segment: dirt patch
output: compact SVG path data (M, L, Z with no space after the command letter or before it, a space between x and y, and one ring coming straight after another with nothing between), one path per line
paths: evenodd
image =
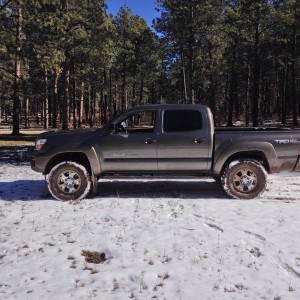
M82 250L82 254L81 255L85 257L85 261L89 263L100 264L100 263L104 263L106 261L105 254L106 253L100 252L91 252L93 251Z

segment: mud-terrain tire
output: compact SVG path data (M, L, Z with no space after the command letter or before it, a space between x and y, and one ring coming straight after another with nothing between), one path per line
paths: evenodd
M267 182L267 173L264 168L259 162L252 160L247 160L237 160L230 163L224 171L222 175L221 180L223 187L226 193L230 196L237 199L251 199L255 198L259 196L263 193L266 188Z
M86 197L89 193L92 185L90 176L85 167L75 162L69 161L65 161L53 167L49 174L47 179L48 183L48 188L53 197L59 200L65 201L74 200L80 200Z

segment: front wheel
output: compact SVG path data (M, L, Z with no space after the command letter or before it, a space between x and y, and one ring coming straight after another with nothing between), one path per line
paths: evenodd
M67 161L59 164L54 167L51 171L48 177L48 188L53 197L59 200L65 201L72 200L80 200L87 196L91 188L91 180L90 176L85 167L75 162Z
M226 193L230 196L234 198L241 199L252 199L257 197L263 193L266 187L267 183L267 174L263 166L259 163L255 161L251 160L238 160L230 163L223 173L221 179L223 187Z

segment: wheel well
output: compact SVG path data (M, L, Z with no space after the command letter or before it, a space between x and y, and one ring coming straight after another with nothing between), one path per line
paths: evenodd
M76 152L67 152L69 153L64 153L54 156L48 163L45 170L45 174L49 174L49 173L54 166L64 161L71 161L76 162L84 166L91 176L91 168L90 163L87 157L84 153Z
M261 163L261 164L269 174L270 169L269 166L268 161L264 153L259 151L253 151L249 152L245 151L246 152L241 152L234 154L227 159L222 168L221 174L222 174L224 170L229 164L231 162L235 160L244 159L255 160Z

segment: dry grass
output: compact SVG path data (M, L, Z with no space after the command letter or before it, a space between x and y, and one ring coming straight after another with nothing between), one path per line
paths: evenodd
M22 135L37 135L44 132L46 130L42 130L39 129L35 130L21 130L20 133ZM12 131L11 129L7 130L8 129L1 129L0 131L0 135L11 135Z
M30 145L34 145L34 142L32 141L21 140L17 141L9 140L1 140L0 138L0 147L10 147L19 146Z
M15 136L11 135L12 131L11 129L1 129L0 132L0 147L10 147L28 145L34 145L35 140L37 136L38 135L43 132L44 132L44 130L36 129L35 131L34 129L30 130L22 130L20 131L20 135Z

